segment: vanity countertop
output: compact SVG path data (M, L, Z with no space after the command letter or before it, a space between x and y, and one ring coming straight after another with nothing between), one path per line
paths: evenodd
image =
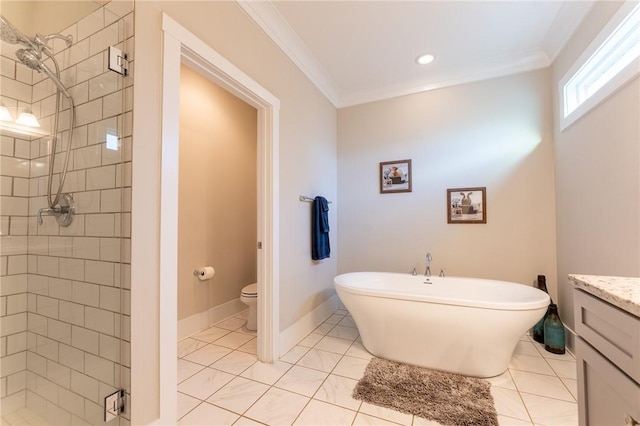
M636 277L622 277L600 276L569 274L569 279L573 282L576 287L594 295L625 311L640 318L640 278Z

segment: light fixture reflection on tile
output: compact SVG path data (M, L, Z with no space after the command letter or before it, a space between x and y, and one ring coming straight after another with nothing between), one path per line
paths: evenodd
M21 113L18 117L15 122L22 125L30 127L40 127L40 125L37 119L33 113L29 110L25 110L25 111Z
M0 121L13 121L13 119L7 107L3 105L0 105Z

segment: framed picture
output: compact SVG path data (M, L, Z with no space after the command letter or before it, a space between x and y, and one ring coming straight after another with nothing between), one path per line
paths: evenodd
M407 160L380 162L380 193L412 192L411 163L411 159Z
M448 223L486 223L487 219L486 214L486 187L476 187L474 188L459 188L447 189L447 215Z

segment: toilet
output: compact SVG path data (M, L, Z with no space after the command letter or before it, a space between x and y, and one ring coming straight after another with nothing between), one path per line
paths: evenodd
M253 283L246 286L242 289L241 294L240 301L249 306L249 309L246 327L248 330L253 331L257 330L257 283Z

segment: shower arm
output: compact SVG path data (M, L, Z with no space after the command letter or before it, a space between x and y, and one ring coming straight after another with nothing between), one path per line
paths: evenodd
M61 34L56 34L44 35L37 33L34 41L45 49L51 52L51 48L48 45L48 41L55 39L59 39L64 40L67 47L72 46L73 38L71 34L65 36Z

